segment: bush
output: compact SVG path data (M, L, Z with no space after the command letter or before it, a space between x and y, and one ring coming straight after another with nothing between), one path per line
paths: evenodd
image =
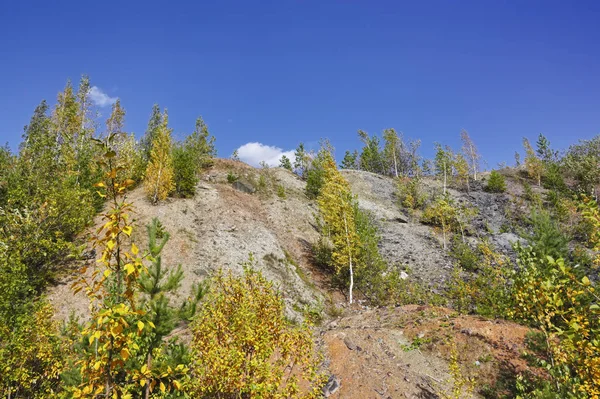
M228 183L232 183L231 184L239 180L239 176L234 173L233 171L229 171L227 175L227 179Z
M487 317L504 317L513 306L512 291L509 283L512 276L512 270L509 266L505 257L494 251L488 242L484 242L479 245L480 260L478 268L478 273L474 275L466 274L460 266L455 267L448 286L448 296L454 308L461 313L475 313Z
M312 199L316 199L319 195L324 183L324 171L322 167L319 162L315 159L312 163L311 167L306 172L306 185L305 192L308 198Z
M277 188L277 196L283 199L287 198L286 197L286 194L285 187L282 185L278 185Z
M490 174L487 184L484 189L488 192L495 193L502 193L506 191L506 184L504 176L497 171L493 170Z
M556 259L561 257L566 258L569 253L568 243L569 239L562 231L559 225L551 216L547 211L541 210L533 210L528 221L531 228L531 234L524 234L524 238L528 240L535 253L542 257L551 256Z
M420 180L416 178L399 178L397 185L396 194L398 198L399 205L412 210L421 209L424 207L427 196L422 192Z
M196 191L196 186L199 180L197 176L198 170L198 164L194 158L194 155L191 148L185 145L179 144L173 148L173 158L174 174L175 190L178 196L186 198L193 197Z
M192 397L281 398L316 398L321 396L320 388L325 379L317 371L319 360L316 355L311 333L307 325L293 327L286 321L282 296L261 273L252 269L252 260L245 266L244 276L238 277L220 272L213 278L211 296L193 324L193 372L195 377L192 383ZM301 393L299 387L301 380L308 388Z
M450 254L454 259L464 270L472 272L476 271L479 267L480 259L479 253L474 250L467 244L458 238L454 238Z
M577 276L573 268L562 259L544 258L533 252L531 248L518 248L520 271L515 277L514 288L515 304L512 314L515 319L527 322L541 331L546 345L540 348L546 353L536 354L538 365L548 369L551 381L537 381L537 384L520 384L519 388L524 393L523 398L555 397L566 398L594 398L600 396L600 380L597 375L600 368L600 308L597 303L596 286L589 278ZM546 396L541 395L550 392L553 394Z

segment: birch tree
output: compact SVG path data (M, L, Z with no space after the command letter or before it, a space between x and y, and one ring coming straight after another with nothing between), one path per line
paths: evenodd
M171 130L168 126L168 115L166 109L162 115L162 121L155 133L150 153L150 161L146 170L146 174L144 183L144 187L147 195L153 204L165 199L175 188L174 179L174 172L172 156L172 145Z
M463 144L462 151L469 164L469 167L473 175L473 179L477 182L477 175L479 171L479 165L481 157L474 143L466 130L461 130L461 140Z
M333 156L329 152L323 161L323 166L325 175L323 187L317 201L319 206L321 216L326 227L333 245L332 259L337 273L349 272L349 304L353 303L353 291L356 262L360 249L360 242L356 227L354 205L354 200L348 183L337 169Z
M399 159L399 149L401 142L401 140L394 128L384 130L383 137L385 142L384 147L384 155L386 162L391 168L393 172L395 177L399 176L398 172L399 166L398 167Z
M523 145L526 152L525 158L524 162L529 176L537 181L538 186L541 186L541 179L544 167L542 160L536 155L536 153L527 138L523 138Z

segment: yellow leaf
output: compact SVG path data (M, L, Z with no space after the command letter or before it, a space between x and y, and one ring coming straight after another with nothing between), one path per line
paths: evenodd
M115 246L115 241L111 239L112 240L107 241L107 246L111 251Z
M160 389L162 393L163 391L163 394L166 390L166 388L163 382L160 382Z
M132 231L132 227L130 226L124 226L122 230L127 236L131 236Z
M141 331L144 329L144 323L142 321L138 321L137 324L138 330Z
M103 274L105 274L103 275L107 278L110 276L111 272L111 271L112 270L109 269L105 270Z
M123 348L120 353L122 358L126 361L129 357L130 354L128 349L124 348Z
M139 251L136 245L135 244L134 242L131 247L131 250L134 255L136 255L140 252Z
M588 277L586 276L584 276L582 280L582 284L585 286L587 286L591 285L591 283Z
M124 267L126 271L127 275L128 275L132 274L135 270L135 266L131 263L127 263Z

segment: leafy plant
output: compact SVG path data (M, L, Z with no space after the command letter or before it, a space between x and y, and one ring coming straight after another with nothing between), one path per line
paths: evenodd
M144 187L146 194L153 204L155 204L165 199L175 188L171 141L171 130L168 126L168 117L166 110L161 117L161 122L154 135L150 152L150 160L145 174Z
M196 186L199 180L197 175L198 171L198 164L195 159L191 148L183 144L176 144L173 149L173 164L174 174L173 178L175 186L175 192L180 196L186 198L193 197L196 191Z
M251 268L253 261L251 257L241 277L234 277L231 273L225 274L221 271L212 279L210 298L199 314L192 327L193 376L191 393L197 397L217 398L221 397L300 398L319 398L323 376L316 371L320 360L316 355L310 331L307 325L293 327L285 320L283 300L280 293L257 271ZM308 387L303 390L299 389L301 381Z
M506 191L506 184L504 176L498 172L494 170L492 170L489 177L487 184L485 187L485 191L495 193L502 193Z
M286 198L286 194L285 187L282 185L277 185L277 196L280 198L284 199Z
M150 342L156 328L150 313L139 307L139 279L148 272L137 247L130 239L133 231L129 215L132 209L125 196L128 186L133 185L133 180L117 181L117 173L112 146L114 135L110 135L101 145L105 155L102 162L106 169L104 180L98 183L99 193L110 200L111 207L103 216L105 223L97 232L97 236L93 238L93 245L100 250L101 258L91 276L86 275L87 265L82 269L80 275L73 284L74 294L84 289L90 301L91 319L84 327L81 333L87 344L80 361L81 384L72 391L73 398L93 398L101 394L107 397L126 398L142 390L146 398L157 386L161 393L168 391L180 391L182 386L179 380L187 371L184 365L180 364L174 367L157 368L147 359L148 351L144 343Z
M231 184L239 180L239 176L232 171L229 171L227 175L227 179L228 183L232 183Z
M398 179L396 187L396 194L400 206L413 210L422 209L424 206L427 198L426 194L422 192L421 181L417 178L410 178L402 177Z
M455 238L451 248L450 255L458 264L463 269L470 272L475 272L479 268L481 259L480 254L476 251L468 244L464 242L459 239Z
M447 235L459 227L457 216L457 209L449 197L441 197L425 209L421 218L423 223L431 224L441 231L443 238L443 249L447 250Z

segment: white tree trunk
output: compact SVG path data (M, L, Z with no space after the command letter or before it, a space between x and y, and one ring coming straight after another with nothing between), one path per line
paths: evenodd
M354 283L353 278L353 272L352 253L351 246L349 238L349 234L347 220L346 216L344 214L344 221L346 236L347 246L349 258L349 271L350 275L349 296L349 304L353 304L353 287Z
M447 176L446 166L446 164L445 160L443 164L444 172L444 177L443 190L443 194L446 195Z

